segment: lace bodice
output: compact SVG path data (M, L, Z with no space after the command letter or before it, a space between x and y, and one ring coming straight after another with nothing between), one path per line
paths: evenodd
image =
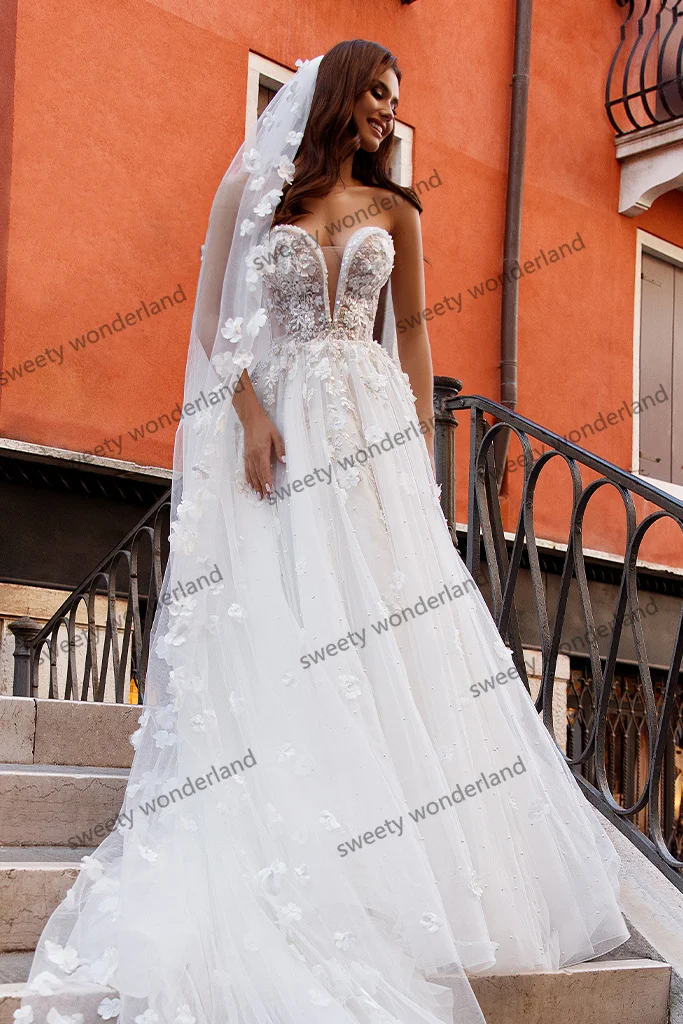
M330 309L327 266L322 248L310 234L295 224L277 225L271 230L270 272L266 275L265 305L272 318L273 334L290 336L296 335L304 342L327 334L362 341L372 341L372 332L380 291L388 279L393 266L394 248L391 236L385 229L371 225L360 228L350 237L343 252L334 304Z

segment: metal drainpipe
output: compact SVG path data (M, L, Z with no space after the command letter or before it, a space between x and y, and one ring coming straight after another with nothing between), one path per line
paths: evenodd
M519 276L512 277L512 268L519 265L527 118L531 38L532 0L516 0L516 12L508 166L502 295L500 379L501 403L514 411L517 405L518 304ZM496 433L494 448L498 491L501 489L509 442L509 430Z

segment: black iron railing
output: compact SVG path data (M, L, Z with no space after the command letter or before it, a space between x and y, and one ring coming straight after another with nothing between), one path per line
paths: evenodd
M668 519L680 532L680 543L669 553L672 564L683 557L683 503L643 481L498 404L480 396L458 397L458 385L449 389L446 378L438 381L441 409L451 409L450 433L455 431L457 410L470 416L470 430L466 562L476 581L489 589L492 614L530 693L519 618L521 592L528 632L531 600L537 626L536 637L542 665L540 688L535 703L547 728L567 751L566 758L588 798L683 891L681 799L676 797L674 749L683 745L683 712L681 662L683 655L683 600L681 604L667 671L652 672L641 616L641 585L644 572L638 555L654 525ZM617 496L624 511L624 553L606 656L601 656L584 549L584 527L592 502L601 500L607 487ZM543 473L560 461L566 467L569 483L568 533L562 551L560 577L552 610L548 605L548 588L541 565L534 523ZM553 704L558 656L565 631L570 587L580 606L586 635L586 672L567 686L567 734L558 739L553 726ZM519 477L520 505L516 521L505 531L494 462L493 438L507 430L520 441ZM618 657L623 633L630 630L637 661L626 681ZM442 504L453 531L455 527L455 492L442 487ZM553 523L561 517L561 496L553 476ZM638 518L635 496L646 500L654 509ZM532 441L539 443L543 453L534 458Z
M620 40L611 63L607 78L605 107L610 121L619 136L636 130L668 122L683 116L683 0L617 0L618 6L626 8L627 16L621 28Z
M683 891L683 823L680 796L676 802L674 748L683 745L683 701L680 670L683 653L683 601L667 671L651 669L640 613L641 566L638 553L653 526L667 519L683 532L683 503L576 445L484 397L459 395L461 383L451 378L435 378L436 460L444 511L456 543L456 485L467 485L466 563L488 597L493 616L531 693L524 650L532 646L541 654L541 684L535 702L545 724L562 750L588 798ZM132 697L142 703L152 624L167 558L169 493L73 593L43 628L28 619L10 625L15 637L15 695L127 703ZM607 654L601 657L584 547L584 524L592 505L608 488L619 497L625 515L623 560L615 560L617 595ZM555 549L559 584L550 610L534 525L545 475L561 462L569 479L566 544ZM566 733L557 738L552 720L559 648L566 626L570 586L577 595L585 625L586 653L583 671L574 670L566 691ZM518 517L507 532L495 473L493 440L501 431L510 431L521 443L517 485L521 497ZM467 466L455 469L456 411L470 417L470 452ZM626 675L618 656L624 630L631 630L637 662ZM520 628L520 610L537 622L537 643L530 643ZM654 510L638 519L635 497L648 501ZM79 617L86 618L84 650L78 651ZM670 560L681 561L683 538ZM559 521L559 504L552 509L552 523ZM543 452L535 458L532 442L542 445Z
M15 637L14 695L125 703L143 701L151 631L168 555L170 491L161 497L145 517L68 598L43 628L28 617L17 620L8 626Z

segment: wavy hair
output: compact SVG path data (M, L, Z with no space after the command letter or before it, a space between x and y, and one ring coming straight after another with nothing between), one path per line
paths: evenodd
M326 53L320 63L309 115L302 140L294 162L296 169L292 183L285 185L282 198L274 214L272 224L294 223L309 212L305 207L306 197L325 197L337 183L342 162L353 153L352 175L368 186L378 186L401 196L422 212L422 206L416 193L412 188L399 185L389 177L388 169L394 147L394 131L383 140L375 153L360 149L360 137L353 116L353 108L358 98L373 85L385 70L392 69L400 82L401 74L396 57L384 47L376 43L360 39L340 41Z

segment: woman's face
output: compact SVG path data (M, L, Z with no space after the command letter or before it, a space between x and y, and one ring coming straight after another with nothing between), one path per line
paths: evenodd
M398 102L399 85L397 76L392 69L387 69L381 75L357 100L353 110L353 116L361 141L361 149L370 152L375 152L386 137L393 131L395 113Z

